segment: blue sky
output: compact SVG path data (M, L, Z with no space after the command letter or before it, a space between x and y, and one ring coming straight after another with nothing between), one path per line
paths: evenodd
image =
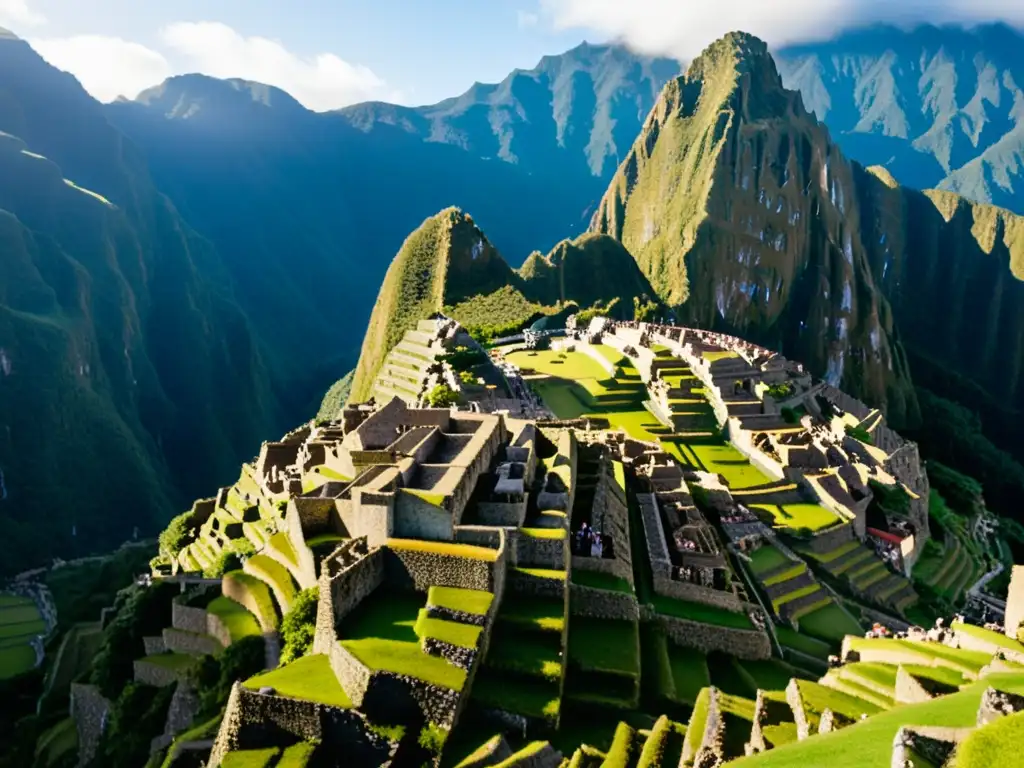
M0 0L0 25L13 29L53 64L76 75L93 95L105 101L122 94L130 97L174 74L198 71L218 77L241 77L282 87L311 109L324 110L372 98L420 105L460 94L474 82L498 82L516 67L530 68L545 54L561 53L586 39L592 42L623 40L640 52L688 59L725 32L739 28L759 35L774 45L829 37L844 28L879 20L908 25L923 21L965 23L1000 20L1024 27L1024 2L1017 0L695 0L288 0Z

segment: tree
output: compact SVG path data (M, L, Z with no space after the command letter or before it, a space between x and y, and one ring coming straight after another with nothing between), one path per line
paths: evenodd
M317 605L319 594L318 587L312 587L301 591L296 597L291 608L282 620L281 625L282 652L281 657L282 663L288 663L306 654L312 646L315 632Z
M427 394L427 403L430 407L439 408L448 408L458 403L458 394L446 384L438 384Z
M193 534L193 512L189 510L173 518L159 537L159 544L161 553L166 553L172 560L190 540Z

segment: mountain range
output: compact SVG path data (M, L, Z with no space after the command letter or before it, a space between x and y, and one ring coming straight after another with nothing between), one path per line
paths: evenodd
M366 324L388 264L423 228L477 232L496 257L495 277L475 291L515 290L525 306L606 300L618 290L659 299L690 321L745 332L889 409L893 423L918 421L917 370L927 370L936 387L981 411L986 428L1002 440L1022 406L1021 232L1017 217L943 193L915 194L895 184L941 185L1022 210L1011 160L1018 113L1013 47L1017 32L993 28L856 32L825 44L780 50L774 63L764 47L743 37L709 53L681 79L678 61L637 56L620 46L583 45L434 106L411 108L371 102L328 113L311 113L283 91L255 83L191 75L172 78L132 99L102 106L11 34L0 35L1 241L6 253L0 287L1 473L0 530L6 569L25 565L18 543L45 530L49 555L108 545L157 527L178 505L223 482L264 438L312 415L323 391L357 363L359 348L394 335L392 310ZM595 283L544 280L597 259L621 266L626 253L639 264L595 271ZM442 279L435 308L476 300L464 285L450 297ZM710 89L704 66L731 79ZM473 215L436 215L453 204ZM802 98L782 90L782 82L801 87ZM881 166L868 171L844 157Z

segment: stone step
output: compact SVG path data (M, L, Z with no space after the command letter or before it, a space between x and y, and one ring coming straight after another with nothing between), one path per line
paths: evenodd
M428 347L436 340L436 335L431 332L426 332L418 330L411 330L406 332L402 340Z
M377 384L374 390L375 397L379 403L384 403L389 402L396 397L410 405L415 405L418 400L418 396L402 390L398 390Z
M198 656L207 654L212 655L216 654L223 650L223 646L216 639L209 635L168 627L163 630L162 635L164 645L166 650L176 653Z

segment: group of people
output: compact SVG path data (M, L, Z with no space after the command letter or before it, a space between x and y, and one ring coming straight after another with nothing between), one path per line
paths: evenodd
M572 541L572 550L574 555L580 556L601 558L606 556L613 557L611 537L598 532L584 521L579 529L574 535Z

